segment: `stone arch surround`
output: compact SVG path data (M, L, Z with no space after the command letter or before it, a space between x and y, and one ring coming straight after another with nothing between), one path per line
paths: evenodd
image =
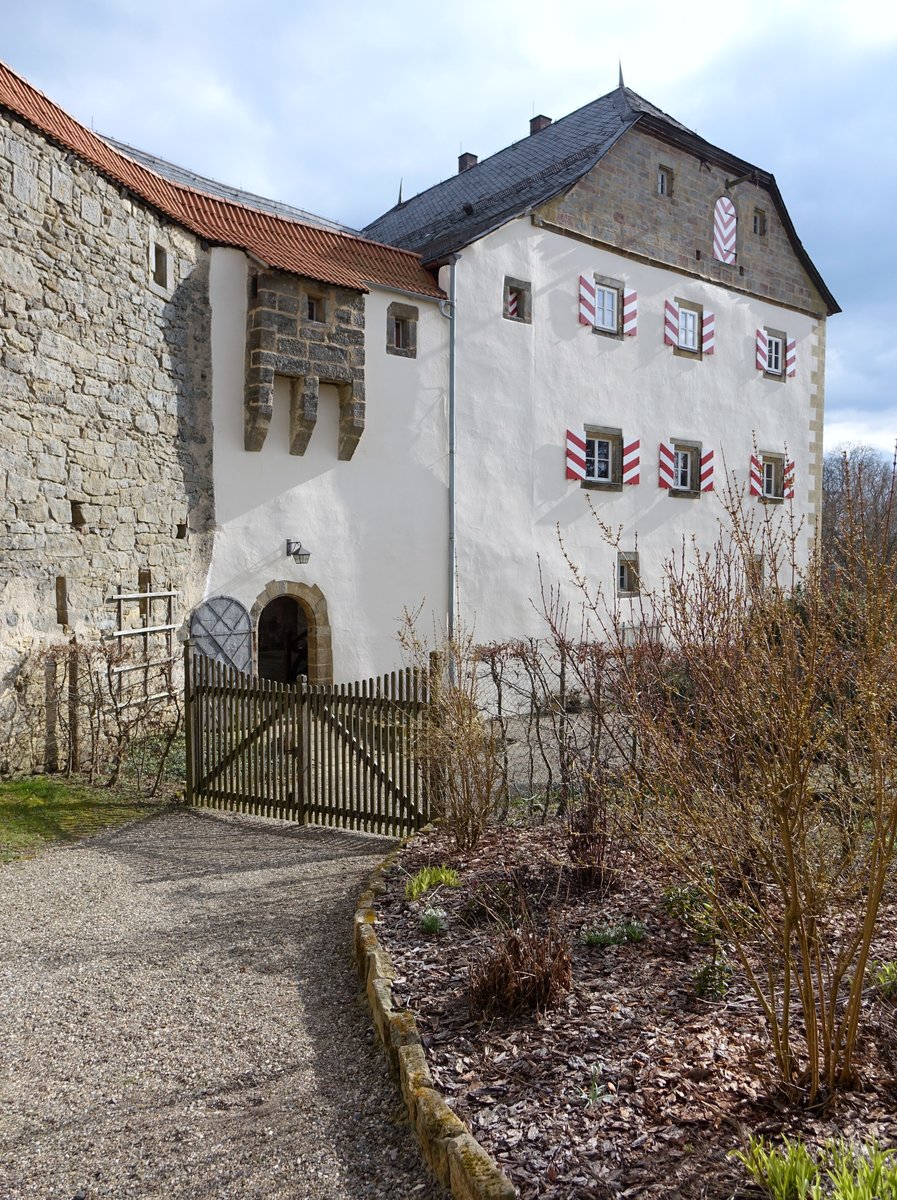
M332 638L326 599L319 586L289 581L272 581L261 592L252 606L250 614L256 647L258 635L258 624L262 611L270 601L283 596L289 596L298 602L304 610L308 624L308 676L310 684L329 684L333 682Z

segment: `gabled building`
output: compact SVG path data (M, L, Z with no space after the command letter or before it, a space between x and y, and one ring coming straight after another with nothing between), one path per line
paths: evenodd
M274 677L348 680L388 670L401 659L395 636L403 610L421 605L427 622L465 621L482 641L537 634L539 581L569 577L561 546L608 594L629 602L685 537L707 546L716 537L721 477L731 474L758 503L787 505L805 520L809 547L820 500L825 319L838 308L795 233L772 176L708 144L623 86L560 121L534 117L529 136L482 162L462 154L458 174L392 209L360 231L221 185L88 131L6 67L0 66L0 422L0 607L1 721L24 654L54 642L126 633L129 603L146 626L157 592L168 607L167 636L192 634L205 652ZM602 542L589 507L624 533L619 553Z
M529 136L483 161L462 153L456 175L390 210L364 229L366 236L418 252L453 297L457 594L466 620L475 618L478 638L501 639L535 627L530 599L539 597L538 555L548 582L567 575L554 529L559 526L568 555L611 597L633 595L642 583L657 583L662 562L690 537L709 547L718 533L720 483L732 478L758 503L786 503L806 525L806 547L812 544L821 495L825 320L839 308L799 240L772 175L710 144L623 86L555 123L542 115L531 120ZM599 539L588 501L606 524L623 531L622 549L614 553Z

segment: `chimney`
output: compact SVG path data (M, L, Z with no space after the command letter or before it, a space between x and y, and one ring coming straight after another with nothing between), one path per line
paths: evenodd
M537 133L551 124L553 120L549 117L544 115L538 115L531 118L530 123L530 135Z
M478 161L477 155L466 152L459 155L458 162L458 174L462 173L467 170L476 165Z

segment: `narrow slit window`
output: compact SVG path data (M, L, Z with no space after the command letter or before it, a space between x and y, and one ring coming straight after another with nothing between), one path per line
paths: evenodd
M673 174L672 169L664 165L660 165L657 170L656 181L656 191L659 196L668 197L672 197L673 179Z
M767 216L765 210L759 208L755 208L753 214L753 232L756 237L765 237L767 233Z
M620 552L617 559L617 591L620 596L633 596L638 595L640 587L639 568L639 561L637 552Z
M153 245L153 270L152 274L153 280L157 285L164 288L168 286L168 253L166 248L157 243Z

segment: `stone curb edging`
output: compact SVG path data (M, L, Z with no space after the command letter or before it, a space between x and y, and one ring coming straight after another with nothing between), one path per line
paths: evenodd
M376 919L375 898L386 889L382 876L392 868L399 853L397 849L380 864L370 881L368 889L359 898L354 919L354 953L376 1030L384 1047L393 1073L397 1075L410 1120L417 1134L425 1161L441 1183L448 1188L455 1200L515 1200L517 1190L498 1165L479 1144L436 1089L413 1013L395 1009L391 988L396 974L391 958L379 943L374 928Z

